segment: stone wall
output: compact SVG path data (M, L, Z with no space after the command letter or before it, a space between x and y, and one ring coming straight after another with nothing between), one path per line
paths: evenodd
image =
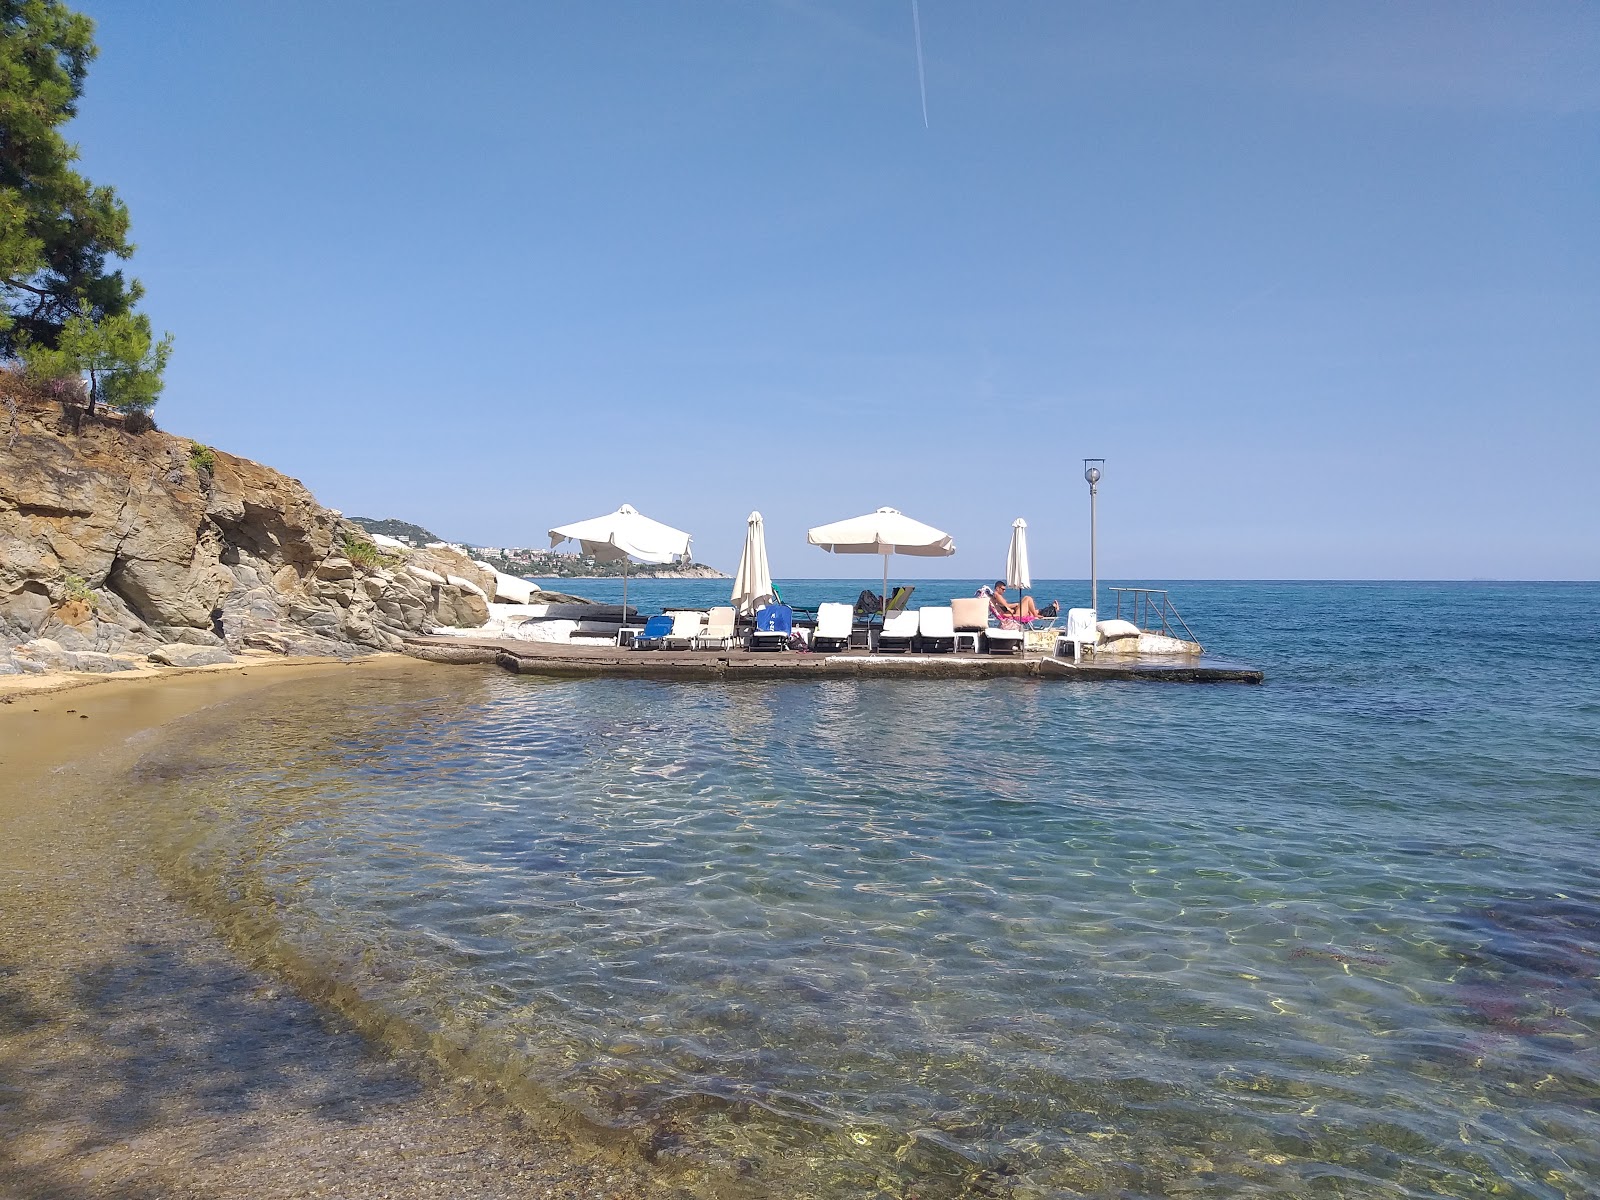
M318 503L304 484L260 464L215 450L210 470L194 463L189 440L156 431L130 435L117 419L77 419L54 404L8 394L0 378L0 674L44 670L118 670L147 661L180 663L224 661L242 649L341 656L401 648L401 638L442 625L480 626L489 616L478 567L462 555L434 547L416 564L407 552L384 550L379 562L366 532Z

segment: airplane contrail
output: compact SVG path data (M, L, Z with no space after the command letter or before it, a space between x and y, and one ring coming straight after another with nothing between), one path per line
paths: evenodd
M922 112L925 128L929 128L928 121L924 65L920 28L920 21L918 0L911 0L911 5L915 38L917 63Z

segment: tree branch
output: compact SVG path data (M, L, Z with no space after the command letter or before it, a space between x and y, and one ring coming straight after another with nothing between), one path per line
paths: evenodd
M55 294L46 290L35 287L19 281L6 278L0 280L0 285L30 292L40 297L53 298Z

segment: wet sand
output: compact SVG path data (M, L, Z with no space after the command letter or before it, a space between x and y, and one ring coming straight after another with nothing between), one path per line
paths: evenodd
M686 1193L645 1166L633 1151L607 1149L537 1127L488 1089L444 1078L429 1062L376 1053L359 1035L236 957L210 927L169 896L137 845L110 816L113 806L137 801L123 786L129 768L169 723L210 706L326 672L430 672L450 669L400 657L352 663L247 665L244 669L108 682L47 694L10 692L0 704L0 1081L0 1196L43 1200L338 1197L681 1197Z

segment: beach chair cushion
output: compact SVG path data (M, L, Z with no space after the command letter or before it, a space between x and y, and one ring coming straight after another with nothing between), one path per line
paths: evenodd
M989 607L988 601L980 596L968 598L955 598L951 600L954 629L962 631L982 631L988 627Z

